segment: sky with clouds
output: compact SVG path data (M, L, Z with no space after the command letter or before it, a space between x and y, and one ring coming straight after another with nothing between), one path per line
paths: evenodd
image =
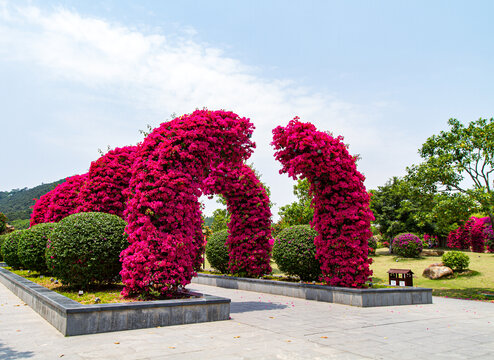
M116 1L0 1L0 152L2 159L0 174L0 191L33 186L87 171L91 162L99 157L98 149L135 144L142 140L140 129L166 121L173 112L180 116L197 108L226 109L249 118L257 126L253 136L258 146L250 161L272 189L272 200L278 207L293 201L292 188L294 181L278 173L281 164L274 162L270 131L296 116L336 135L343 135L353 154L360 154L359 169L366 177L366 188L375 188L391 177L403 175L406 167L419 161L417 150L427 137L445 129L448 118L455 117L464 123L482 117L493 118L494 80L494 31L491 25L494 3L487 1L421 1L407 2L385 1ZM208 215L215 207L214 202L207 202L205 211Z

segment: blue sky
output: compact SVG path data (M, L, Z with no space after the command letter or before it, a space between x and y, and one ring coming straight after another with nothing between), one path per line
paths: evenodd
M2 134L0 144L3 164L0 173L0 191L28 187L87 171L91 162L99 156L98 149L134 144L142 139L139 130L166 120L171 113L187 113L202 107L227 109L251 118L256 127L254 138L258 146L251 162L263 175L262 180L271 187L273 200L278 207L292 201L292 180L278 173L280 166L274 160L270 142L272 129L296 116L336 135L343 135L353 154L360 154L359 169L367 177L366 186L371 189L383 184L389 177L403 175L406 167L419 161L417 150L427 137L444 129L448 118L455 117L464 122L493 115L494 84L494 31L491 25L494 6L490 1L231 1L0 1L0 114ZM206 213L210 213L215 204L207 203Z

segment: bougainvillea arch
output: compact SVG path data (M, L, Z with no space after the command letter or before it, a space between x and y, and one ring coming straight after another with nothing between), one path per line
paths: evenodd
M79 193L85 182L87 179L88 173L80 175L76 175L69 177L62 183L52 190L52 194L50 198L46 215L45 222L57 222L66 217L77 212L77 209L80 205Z
M51 191L41 196L34 204L30 220L30 226L47 222L57 222L67 216L77 212L77 209L80 205L79 193L87 178L87 174L77 175L66 178L64 182L58 185Z
M41 196L36 201L32 208L33 210L31 214L30 222L30 226L34 226L34 225L47 222L47 217L48 209L54 189Z
M131 176L131 167L133 163L137 146L127 146L120 148L115 148L95 161L91 163L87 179L79 194L79 202L82 204L78 207L77 212L103 212L113 214L123 218L128 189Z
M139 147L133 164L129 198L125 214L128 224L126 231L129 236L130 247L121 253L122 269L122 280L125 285L122 295L143 294L160 294L170 296L188 283L195 273L193 267L198 255L201 226L200 209L198 198L201 194L201 188L211 169L224 168L232 169L241 164L252 154L254 143L250 140L254 126L247 118L242 118L232 112L220 111L197 110L191 114L182 116L162 124L146 137Z
M298 177L307 178L310 183L310 191L313 196L314 217L311 225L319 234L315 240L317 258L321 264L322 278L325 282L333 286L362 287L373 272L368 268L372 261L368 256L368 239L372 236L370 225L373 215L369 208L370 197L365 188L363 175L357 171L354 157L350 155L341 137L333 137L327 133L318 131L313 124L300 122L297 116L285 127L278 127L273 130L273 145L276 151L275 158L281 162L283 166L279 173L286 173L295 179Z
M217 167L213 168L209 176L204 183L204 191L209 194L220 194L225 197L228 211L232 218L228 224L229 234L226 242L229 250L229 269L230 273L244 276L255 277L271 273L270 259L271 247L270 243L271 235L270 224L271 220L270 202L266 191L252 169L244 164L239 164L233 167L222 163Z

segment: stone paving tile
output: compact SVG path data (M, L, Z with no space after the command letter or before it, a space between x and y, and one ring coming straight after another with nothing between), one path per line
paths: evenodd
M227 321L79 336L66 338L23 303L2 285L0 285L0 359L55 359L63 355L63 359L219 359L421 359L427 358L444 359L494 358L494 304L439 298L434 298L434 304L426 305L366 308L357 308L335 304L321 303L300 299L191 284L190 288L201 292L232 298L231 320Z

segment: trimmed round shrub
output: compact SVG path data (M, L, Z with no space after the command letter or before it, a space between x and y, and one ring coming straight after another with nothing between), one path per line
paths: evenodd
M444 265L456 271L461 271L468 268L470 259L469 259L468 255L462 252L458 251L449 251L442 255L442 261Z
M60 221L55 227L47 243L46 258L48 269L65 284L85 288L92 284L111 283L118 275L122 267L119 258L121 252L128 247L127 236L124 232L127 223L117 216L111 214L92 212L79 213L68 216Z
M299 276L302 281L313 281L318 279L321 274L320 262L315 258L316 248L314 240L318 233L308 225L297 225L282 230L277 236L274 242L273 249L273 258L281 271L289 275L294 275Z
M54 223L44 223L35 225L30 228L23 231L19 239L17 254L20 262L21 262L24 268L41 272L42 273L47 273L48 269L46 265L45 254L47 242L50 235L56 224Z
M411 258L419 256L423 249L423 244L420 238L414 234L408 233L403 233L405 234L400 234L395 237L392 244L392 249L393 253L403 257Z
M223 230L214 233L208 238L205 251L207 259L211 266L215 269L223 273L228 273L229 254L228 249L226 243L228 236L228 230Z
M3 260L10 266L15 269L21 269L22 265L17 254L18 247L18 243L22 233L27 230L19 230L10 233L5 236L1 249Z

